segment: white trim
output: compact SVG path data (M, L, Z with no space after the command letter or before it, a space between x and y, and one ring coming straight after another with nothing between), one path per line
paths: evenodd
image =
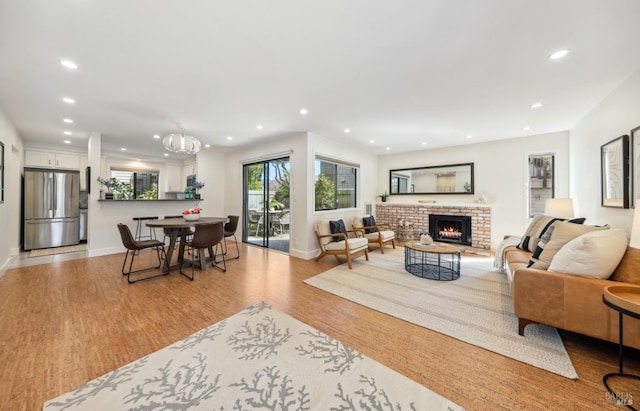
M268 154L262 156L246 159L242 159L238 162L243 165L262 162L266 161L270 161L290 156L295 152L291 149L283 152Z

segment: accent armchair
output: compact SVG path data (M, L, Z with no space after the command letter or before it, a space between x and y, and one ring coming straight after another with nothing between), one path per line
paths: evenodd
M374 225L365 226L363 220L363 216L355 216L352 221L352 226L354 231L358 237L363 237L367 239L369 244L376 244L379 246L381 254L384 254L384 246L391 244L395 250L395 233L389 224L376 224L373 217L366 216L364 217L370 218Z
M368 255L368 242L366 238L352 238L348 237L348 233L332 233L329 220L319 220L314 225L315 233L320 250L320 254L316 257L315 261L319 260L325 256L330 255L334 255L339 260L338 256L343 256L346 258L349 268L352 269L352 259L364 255L367 261L369 260Z

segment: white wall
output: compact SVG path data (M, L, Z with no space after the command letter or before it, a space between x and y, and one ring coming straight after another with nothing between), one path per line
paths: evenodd
M23 164L23 144L22 139L12 123L0 107L0 140L4 145L4 157L5 173L4 180L5 184L4 203L0 204L0 219L6 231L0 237L0 275L5 271L8 266L11 257L19 253L20 245L21 201L21 187Z
M244 147L225 156L226 167L225 208L228 214L232 212L241 213L243 205L242 200L243 181L242 170L243 164L279 157L284 153L289 153L291 164L291 230L290 255L307 259L315 257L319 251L313 230L314 221L321 218L343 218L346 222L350 220L350 216L363 212L365 202L374 202L377 156L365 153L357 147L344 144L310 133L295 133L249 147ZM358 202L358 208L347 210L314 212L314 163L316 153L322 155L360 165L360 190L361 196Z
M571 195L574 199L574 206L578 215L586 216L592 224L609 224L613 227L623 228L630 230L633 218L633 210L602 207L600 186L601 182L600 173L600 146L615 138L625 134L629 135L631 129L640 126L640 69L624 82L577 124L570 132Z
M387 202L415 203L421 199L435 200L439 203L450 204L473 204L476 198L482 194L492 209L492 223L491 242L493 250L499 244L505 234L522 234L528 225L526 195L528 187L527 163L529 154L555 152L555 197L565 197L569 196L569 132L561 132L542 135L428 150L391 155L380 156L378 161L377 180L377 193L389 191L389 170L394 169L474 162L474 195L392 195Z

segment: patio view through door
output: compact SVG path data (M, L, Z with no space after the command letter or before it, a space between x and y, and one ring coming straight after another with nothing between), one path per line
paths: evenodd
M290 164L289 157L275 159L243 165L243 174L244 188L242 241L248 243L289 253L290 217Z

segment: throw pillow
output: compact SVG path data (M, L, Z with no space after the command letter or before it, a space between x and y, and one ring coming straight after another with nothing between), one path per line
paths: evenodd
M610 277L620 262L627 248L627 232L623 229L611 229L609 230L593 231L579 236L568 242L556 253L549 266L548 271L564 273L602 279L606 279Z
M548 268L554 256L566 243L575 238L590 231L603 230L610 228L608 226L598 227L572 223L565 221L557 221L555 224L554 230L548 243L544 245L536 259L532 258L528 267L545 270Z
M551 223L551 224L541 236L537 245L534 250L529 263L528 266L533 265L539 259L540 255L548 242L549 242L554 231L555 225L558 221L566 221L562 219L558 219ZM583 224L586 218L569 219L567 222L577 224Z
M363 217L363 226L365 227L376 226L375 218L372 216L368 216L370 217ZM372 233L377 231L374 229L365 229L365 233Z
M554 217L543 215L535 215L517 247L530 252L534 252L541 238L554 222L561 219Z
M332 234L343 233L347 236L347 232L346 227L342 219L338 220L332 221L329 222L330 226L330 229ZM336 242L343 241L344 239L345 238L341 237L335 236L337 237L333 237L333 241Z

